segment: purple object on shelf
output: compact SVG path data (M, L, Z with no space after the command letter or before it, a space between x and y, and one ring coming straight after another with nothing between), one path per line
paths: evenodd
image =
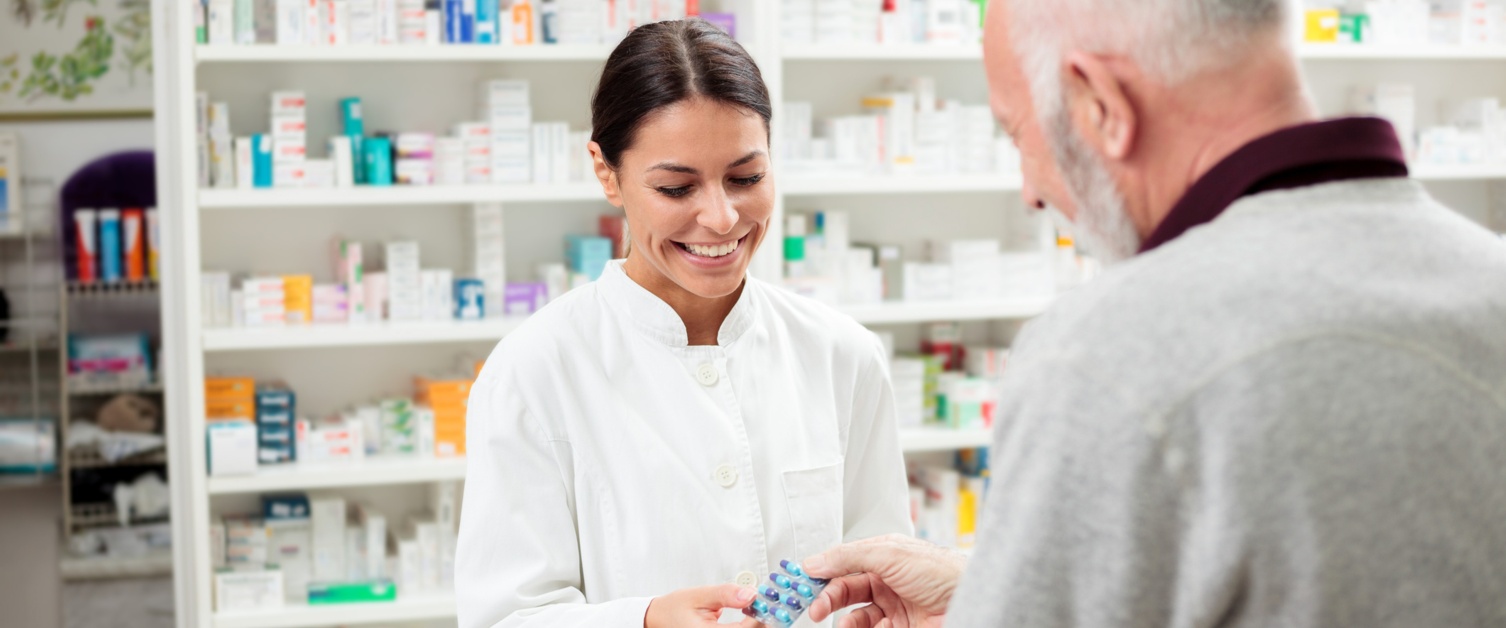
M508 316L528 315L535 312L546 304L548 299L548 291L547 284L540 282L528 282L526 283L510 283L506 285L503 297L503 313Z
M716 12L702 13L698 17L720 28L726 32L733 38L736 39L736 15L732 13Z

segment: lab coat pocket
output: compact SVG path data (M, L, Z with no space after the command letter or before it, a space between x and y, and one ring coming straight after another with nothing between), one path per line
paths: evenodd
M783 474L783 485L793 527L797 558L814 555L840 543L843 535L843 462L806 470L788 471Z

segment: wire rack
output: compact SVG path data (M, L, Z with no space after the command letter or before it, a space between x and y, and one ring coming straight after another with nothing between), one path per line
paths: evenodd
M73 527L77 529L82 528L119 527L120 521L115 504L108 502L95 502L97 503L75 504L70 508ZM166 516L144 518L132 517L129 522L132 526L166 522L170 518Z

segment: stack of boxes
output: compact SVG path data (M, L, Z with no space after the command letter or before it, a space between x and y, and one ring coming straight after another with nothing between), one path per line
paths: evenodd
M385 249L386 276L389 318L394 321L418 321L424 318L422 274L419 259L419 246L417 242L387 242Z
M411 400L396 398L381 401L379 405L381 428L381 452L386 455L410 455L423 451L421 440L422 427L419 423L426 417Z
M295 393L284 385L274 383L258 387L255 394L257 436L258 434L258 464L277 464L291 462L296 459Z
M300 494L284 495L266 495L262 497L262 521L269 543L268 562L277 565L284 584L284 599L290 603L302 603L305 599L308 585L312 580L312 533L310 520L311 508L307 497Z
M216 188L236 188L236 154L235 145L231 130L228 109L228 104L222 102L209 105L206 112L205 119L207 136L204 140L210 166L211 185Z
M496 183L528 183L531 179L532 154L530 147L532 132L532 114L530 106L529 83L523 80L493 80L482 84L480 93L482 118L488 123L491 134L490 152L492 181Z
M442 137L435 140L435 154L434 161L435 183L439 185L462 185L468 183L467 178L469 158L466 142L459 137ZM490 158L490 145L486 145L485 154ZM490 173L490 163L486 163L487 172Z
M314 285L312 292L313 323L328 324L349 322L350 304L347 288L345 284L330 283Z
M433 414L435 454L442 457L461 456L466 454L465 439L467 405L472 383L469 379L439 379L419 377L415 379L416 396L415 401L428 407Z
M310 185L313 178L306 167L307 155L307 113L306 98L304 92L285 91L273 93L271 97L271 134L273 173L273 186L278 187L304 187Z
M453 319L455 309L453 300L455 286L453 272L447 269L425 269L420 272L420 278L422 290L422 299L423 319L430 321L443 321Z
M205 390L209 472L214 475L246 474L256 471L258 456L258 441L256 423L256 393L254 379L211 377L205 379Z
M470 231L472 242L470 259L472 275L482 282L482 297L483 311L487 316L496 317L502 315L506 283L505 260L505 243L503 225L503 207L499 204L477 204L472 207Z
M435 177L434 159L435 137L432 133L410 132L397 134L395 138L395 160L393 166L394 181L399 184L424 186L433 184Z
M313 292L314 286L312 276L308 275L286 275L281 278L284 292L284 300L283 304L286 322L293 324L305 324L313 322L315 318Z
M568 123L560 122L540 122L533 125L532 181L536 184L554 184L565 183L569 181L573 171L571 156L580 154L572 151L572 138ZM583 142L579 150L586 149Z
M242 321L249 327L269 327L283 326L287 320L287 292L283 277L255 277L242 280L240 291L232 291L232 315L235 320ZM238 306L239 312L233 311Z
M312 463L348 462L364 459L366 451L364 434L360 424L345 417L338 417L325 420L315 421L300 418L296 423L296 449L298 461Z
M952 292L947 298L955 300L980 300L996 297L1002 293L1003 280L1000 244L999 240L952 240L932 243L932 258L935 262L949 266Z
M467 122L456 125L455 136L460 140L464 183L471 184L485 184L493 182L492 143L492 133L490 124L486 122Z

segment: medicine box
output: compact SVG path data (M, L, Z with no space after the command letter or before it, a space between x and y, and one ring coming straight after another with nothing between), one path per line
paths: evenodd
M396 583L388 579L378 580L355 582L319 582L311 583L308 588L308 605L318 605L394 601L397 593Z
M210 423L205 430L208 443L208 457L209 475L216 476L253 474L257 469L257 427L249 420L237 419Z
M265 569L254 571L228 571L216 574L214 579L215 607L217 612L227 612L249 610L257 610L282 607L284 600L284 584L282 571L274 569Z
M310 515L310 504L307 496L303 494L279 494L277 495L263 495L261 499L263 520L291 519L307 519Z

